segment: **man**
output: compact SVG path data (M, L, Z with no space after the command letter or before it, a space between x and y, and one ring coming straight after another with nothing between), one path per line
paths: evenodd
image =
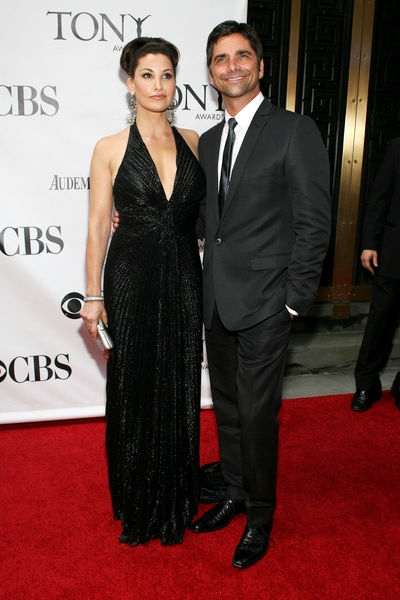
M356 391L351 401L351 410L361 412L370 409L373 403L381 397L382 389L379 374L386 364L390 353L400 305L400 138L395 138L390 141L384 158L372 187L364 219L361 261L363 266L373 274L373 290L371 306L363 339L355 369ZM400 410L400 372L398 371L390 391L395 398L395 404Z
M260 92L259 80L263 75L262 46L253 28L247 24L228 21L216 26L208 38L207 59L211 82L220 92L225 104L225 121L203 134L199 144L200 161L208 179L205 212L204 296L204 318L211 387L218 429L222 473L227 487L227 497L191 525L197 533L217 530L228 525L236 514L246 511L247 523L233 558L233 566L247 568L264 556L268 549L275 505L275 488L278 440L278 422L285 355L293 315L304 314L313 303L330 235L329 165L326 152L317 129L311 119L274 107Z

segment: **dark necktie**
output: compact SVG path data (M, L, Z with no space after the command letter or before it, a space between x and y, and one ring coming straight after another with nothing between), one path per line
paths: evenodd
M222 214L229 186L233 147L235 140L235 134L234 129L238 122L233 118L229 118L228 123L229 129L223 153L218 197L219 203L219 207L220 217Z

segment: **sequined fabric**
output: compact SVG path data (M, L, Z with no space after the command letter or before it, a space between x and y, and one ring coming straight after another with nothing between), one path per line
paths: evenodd
M109 470L109 481L115 518L120 519L123 528L120 541L134 545L158 538L162 544L180 543L187 527L196 513L199 499L199 428L201 341L201 269L194 226L198 215L200 201L205 191L204 177L196 159L177 130L173 129L177 151L177 171L171 199L167 200L155 166L136 126L131 126L126 152L116 178L114 188L115 205L120 214L120 224L111 241L104 273L104 295L110 330L115 346L111 353L107 371L106 442Z

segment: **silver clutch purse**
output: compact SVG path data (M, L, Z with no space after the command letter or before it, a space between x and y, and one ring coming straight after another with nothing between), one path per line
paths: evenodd
M111 337L109 332L102 319L100 317L97 327L98 332L99 336L99 339L104 349L112 349L114 345Z

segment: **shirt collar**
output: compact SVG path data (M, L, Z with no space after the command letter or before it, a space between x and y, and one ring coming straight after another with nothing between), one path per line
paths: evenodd
M245 132L246 132L254 116L264 99L263 95L260 90L258 95L252 100L240 111L237 114L234 118L235 118L240 128ZM233 118L229 114L225 108L225 123L227 123L229 118Z

